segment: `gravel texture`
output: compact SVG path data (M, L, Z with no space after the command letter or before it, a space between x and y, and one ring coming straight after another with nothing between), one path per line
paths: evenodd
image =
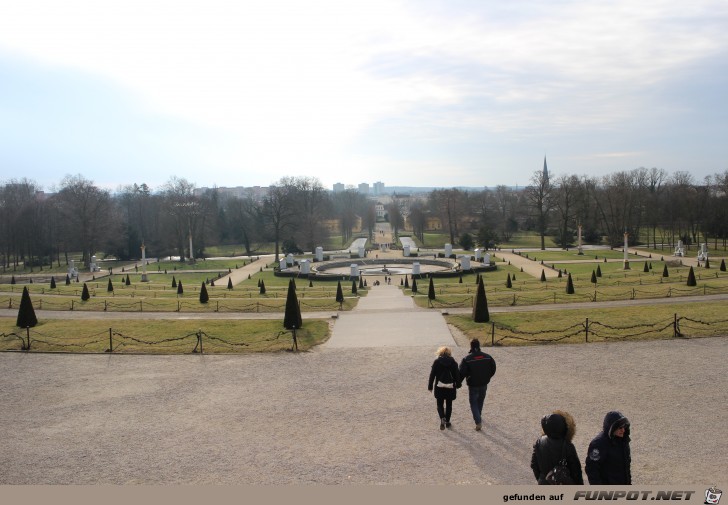
M0 353L0 421L5 430L0 445L0 484L346 484L535 484L529 465L532 444L540 433L539 418L557 407L571 412L577 421L576 448L583 463L589 440L599 431L604 413L618 408L632 421L633 480L641 484L720 483L728 465L728 374L726 337L683 340L492 349L499 368L486 397L484 432L475 432L464 388L455 400L452 430L439 431L434 399L425 388L435 349L428 346L373 348L322 348L298 354L155 356ZM454 355L459 361L468 349L456 346Z

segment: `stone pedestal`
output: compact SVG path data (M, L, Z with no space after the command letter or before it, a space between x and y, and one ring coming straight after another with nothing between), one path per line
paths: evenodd
M465 255L461 255L463 256L459 256L460 265L462 270L471 270L470 257Z
M409 257L410 255L410 246L408 245L404 245L403 248L403 254L405 257Z
M280 270L284 270L288 268L287 262L285 258L280 258L279 262L279 266Z
M491 259L491 255L488 253L486 253L484 257L483 263L486 265L490 265Z
M356 264L351 264L350 267L350 274L352 278L358 278L359 276L359 266Z
M306 275L310 273L310 260L306 259L304 259L299 262L300 272L302 274L306 274Z
M323 261L323 248L319 246L320 247L316 247L315 254L315 256L316 260L320 262Z
M482 250L480 248L476 248L474 251L475 260L478 261L481 259Z
M360 258L364 258L365 256L365 247L359 247L358 250L358 255Z
M452 244L446 242L444 250L445 257L450 257L452 254Z
M286 257L285 259L287 264L289 267L294 265L294 258L292 254L290 252Z
M412 265L412 275L419 275L421 272L420 262L414 262Z

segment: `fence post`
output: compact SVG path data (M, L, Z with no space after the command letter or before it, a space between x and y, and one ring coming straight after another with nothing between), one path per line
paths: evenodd
M494 322L491 322L491 346L494 347L494 342L495 326Z
M30 327L28 326L26 326L27 344L26 349L24 350L29 351L30 349Z
M597 292L595 289L594 293L593 302L596 302L597 300Z
M107 302L108 301L104 300L104 311L107 311Z
M73 311L74 309L74 300L71 300L71 306L70 310Z
M588 343L588 338L589 324L589 320L587 316L585 324L585 342Z
M200 350L200 354L204 353L203 352L202 335L202 334L201 330L198 330L198 341Z
M216 307L215 312L219 312L219 301L216 301Z
M108 348L107 352L113 352L112 332L112 328L110 326L109 331L109 350Z
M677 315L675 312L674 316L673 327L673 338L675 338L678 336L677 323Z

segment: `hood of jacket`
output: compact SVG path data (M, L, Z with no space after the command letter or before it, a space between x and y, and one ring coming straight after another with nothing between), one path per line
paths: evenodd
M617 411L610 411L605 415L603 423L603 432L610 440L614 438L614 431L619 427L623 425L625 426L625 432L624 436L628 441L630 433L630 424L628 419L621 413Z
M572 416L568 412L557 410L552 413L547 415L542 418L541 423L544 434L553 439L565 439L571 443L576 431L575 422Z

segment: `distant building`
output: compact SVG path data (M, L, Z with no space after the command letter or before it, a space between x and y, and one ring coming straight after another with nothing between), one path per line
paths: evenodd
M382 181L378 181L373 184L373 191L375 196L378 196L383 194L385 189L385 185Z
M358 192L364 195L368 195L369 193L369 184L367 183L360 183L358 186Z
M336 193L340 193L345 191L345 185L342 183L338 183L338 182L334 184L333 185L333 192Z

